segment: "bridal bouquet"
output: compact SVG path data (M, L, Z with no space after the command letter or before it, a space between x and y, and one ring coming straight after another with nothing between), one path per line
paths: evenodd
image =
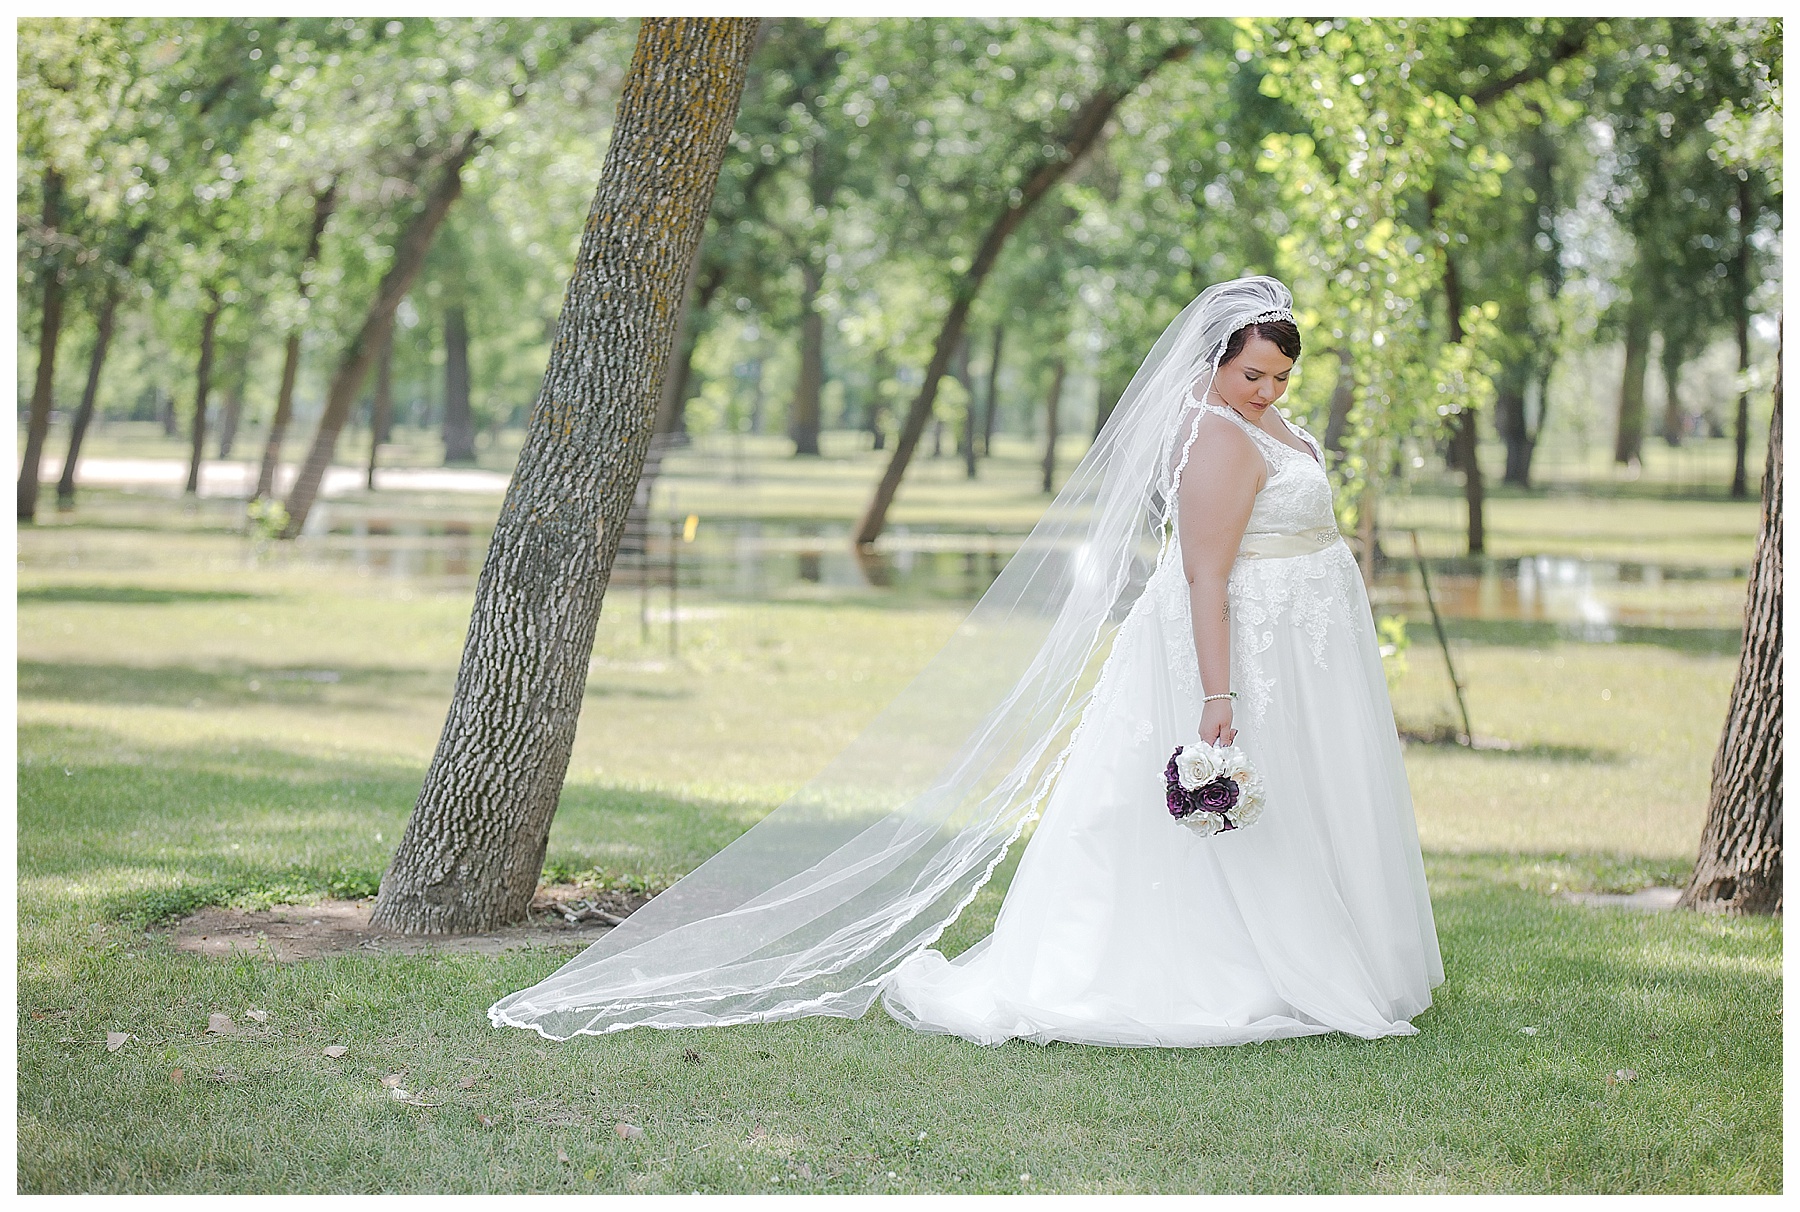
M1168 809L1174 819L1203 837L1253 824L1261 814L1265 798L1263 782L1237 746L1177 746L1165 769Z

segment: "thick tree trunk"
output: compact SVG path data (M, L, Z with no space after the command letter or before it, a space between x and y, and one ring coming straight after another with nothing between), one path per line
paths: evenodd
M1662 426L1662 436L1669 447L1680 447L1683 438L1684 418L1679 395L1679 381L1682 362L1679 354L1665 335L1665 356L1661 366L1665 387L1666 396Z
M863 548L873 544L885 528L885 519L933 409L940 381L964 329L970 307L1010 235L1043 198L1092 147L1119 103L1165 64L1189 56L1193 44L1183 42L1170 47L1144 65L1134 78L1120 86L1102 88L1083 102L1055 147L1035 164L1016 196L992 222L968 269L954 284L951 305L941 326L919 391L911 404L887 466L855 530L854 542Z
M1046 429L1044 454L1041 461L1042 477L1041 490L1046 494L1053 494L1056 465L1056 448L1059 432L1060 400L1066 376L1066 357L1059 352L1053 364L1053 375L1045 406Z
M64 306L64 287L56 255L51 251L45 269L36 376L28 414L26 446L18 482L18 521L28 523L34 521L39 488L40 467L52 410L55 363ZM54 169L46 169L43 182L44 198L42 216L43 229L47 235L56 232L60 221L61 179Z
M111 342L121 290L116 282L109 286L96 319L96 333L82 398L71 427L68 447L61 471L57 491L59 509L73 509L76 493L76 470L82 445L97 405L97 393L102 370Z
M209 301L202 323L199 354L196 372L196 392L191 434L190 461L184 490L187 495L198 495L203 457L208 404L215 347L216 328L222 304L217 292L209 289Z
M790 415L790 436L794 442L796 456L818 456L821 424L821 398L824 376L823 354L824 344L824 321L817 309L817 299L823 285L823 277L817 266L804 257L800 262L803 284L800 302L801 312L800 363Z
M222 460L228 459L234 446L240 422L248 381L251 347L247 337L234 353L226 389L226 396L222 410L218 457Z
M698 246L735 116L758 21L751 19L644 18L538 401L483 567L454 695L434 758L395 857L382 882L373 924L416 934L484 930L522 920L537 885L583 699L597 617L652 434L663 374L673 346L684 279Z
M1747 592L1744 641L1727 717L1713 765L1708 814L1696 866L1679 904L1716 913L1782 913L1782 528L1782 395L1778 353L1773 415L1763 483L1762 521Z
M1624 344L1625 357L1619 397L1614 462L1621 465L1640 462L1645 415L1645 389L1649 358L1651 333L1647 303L1634 297L1627 310ZM1642 293L1644 286L1634 285L1634 291Z
M444 324L445 354L445 399L442 426L445 464L468 463L475 461L475 428L471 402L471 387L468 351L469 342L465 307L459 304L446 308Z
M420 273L432 241L462 189L461 172L480 142L480 132L471 128L453 142L422 205L407 222L395 248L394 260L384 275L359 329L342 355L331 379L317 433L285 504L288 521L282 537L291 538L301 533L334 453L336 442L367 374L384 343L391 337L395 310Z
M991 347L987 379L987 389L983 420L982 457L991 457L992 438L995 430L997 414L997 390L1005 330L1003 325L996 323Z
M366 487L370 492L376 489L375 479L380 447L391 440L393 405L392 382L393 340L391 331L383 343L377 366L376 386L371 406L371 437L366 477Z
M266 440L253 499L264 499L273 496L275 477L285 436L292 419L293 398L301 346L301 334L298 326L286 336L283 367L275 409ZM334 180L314 196L313 218L308 241L300 266L298 288L303 302L311 295L311 268L318 255L324 229L335 206L337 185Z

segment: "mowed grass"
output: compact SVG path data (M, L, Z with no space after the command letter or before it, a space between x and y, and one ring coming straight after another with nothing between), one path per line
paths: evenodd
M558 1044L486 1025L485 1006L555 968L571 951L416 957L343 956L297 965L179 955L147 924L202 902L258 903L370 892L402 827L443 719L471 599L467 585L370 577L300 558L254 561L246 542L196 523L170 535L148 501L141 529L51 525L20 535L18 1182L21 1191L541 1190L546 1191L1773 1191L1781 1189L1780 923L1586 909L1555 895L1569 888L1624 890L1679 879L1691 860L1735 658L1679 645L1457 644L1479 732L1516 743L1508 752L1414 745L1407 751L1448 977L1415 1037L1375 1042L1326 1037L1232 1049L1138 1051L1018 1044L989 1049L907 1031L882 1014L695 1032L635 1032ZM927 659L961 616L956 605L838 601L744 602L688 596L681 655L639 642L635 606L603 613L581 730L548 858L553 869L658 886L715 852L808 777ZM1444 720L1447 689L1416 621L1410 670L1395 692L1403 724ZM1019 848L944 941L955 952L989 930ZM380 1080L395 1072L428 1108L393 1102ZM232 1015L238 1035L204 1035L212 1012ZM134 1036L108 1054L107 1030Z

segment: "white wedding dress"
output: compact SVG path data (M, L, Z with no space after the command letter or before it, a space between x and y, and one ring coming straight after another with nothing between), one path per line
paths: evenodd
M1254 825L1202 839L1171 819L1165 805L1163 769L1175 745L1196 743L1202 698L1178 535L1171 535L1140 597L1124 620L991 934L951 961L935 950L918 951L888 975L881 997L890 1014L914 1028L992 1045L1011 1038L1120 1046L1211 1046L1338 1031L1365 1038L1417 1033L1410 1019L1427 1008L1443 974L1411 803L1367 597L1353 556L1339 536L1316 441L1310 455L1269 436L1228 409L1204 405L1248 432L1270 468L1229 580L1236 739L1267 783L1267 807Z

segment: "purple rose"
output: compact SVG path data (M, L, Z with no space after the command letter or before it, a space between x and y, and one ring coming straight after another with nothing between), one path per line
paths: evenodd
M1239 787L1235 780L1227 777L1221 777L1204 785L1197 790L1197 797L1201 807L1208 810L1220 812L1227 811L1237 804L1239 796Z

